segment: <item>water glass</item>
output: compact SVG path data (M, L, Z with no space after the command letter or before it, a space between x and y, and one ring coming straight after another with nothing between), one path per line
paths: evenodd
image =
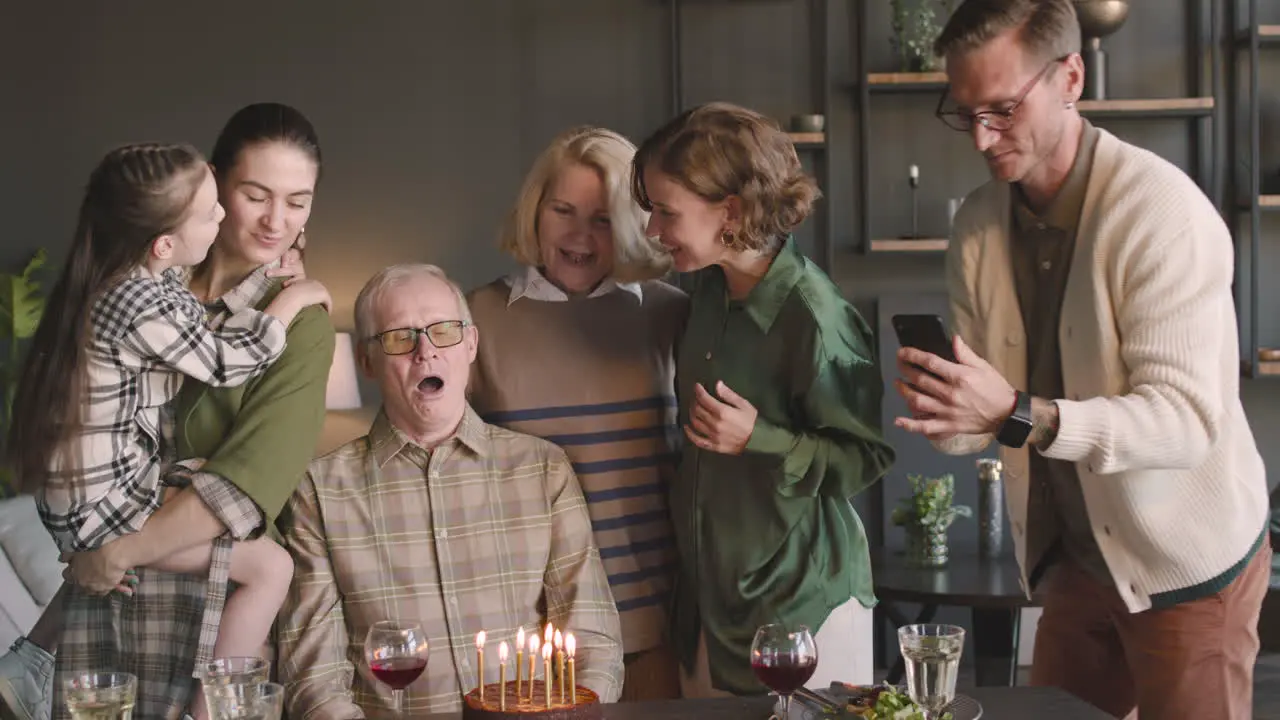
M908 696L925 711L927 720L937 720L946 706L954 700L957 675L964 643L965 631L958 626L934 624L905 625L898 630L900 649L904 659L908 684Z
M284 701L284 687L278 683L264 682L262 683L227 685L219 688L217 694L207 694L206 698L211 720L281 720Z
M270 663L261 657L226 657L224 658L215 658L199 668L199 676L206 691L221 686L265 683L270 681Z
M69 713L74 720L130 720L136 701L137 679L133 674L115 672L81 674L64 680L64 694Z

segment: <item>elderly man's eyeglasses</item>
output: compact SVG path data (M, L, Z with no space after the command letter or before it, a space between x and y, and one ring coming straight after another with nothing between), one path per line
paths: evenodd
M934 114L952 129L962 132L970 132L975 124L991 130L1006 131L1013 127L1015 113L1033 89L1053 67L1067 59L1070 55L1051 60L1025 85L1014 102L1007 109L982 111L976 113L958 110L944 111L944 106L949 96L950 87L944 90Z
M443 349L459 344L464 339L464 328L472 323L459 320L437 322L422 328L396 328L373 335L368 341L378 341L384 353L388 355L401 355L413 352L417 349L420 337L424 335L434 347Z

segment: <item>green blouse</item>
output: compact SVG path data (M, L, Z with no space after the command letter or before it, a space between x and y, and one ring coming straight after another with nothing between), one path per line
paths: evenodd
M896 457L880 432L882 384L869 327L829 278L799 252L789 237L762 280L743 301L729 301L722 271L714 266L694 274L690 316L678 355L677 378L681 423L687 425L696 382L713 394L718 380L753 404L759 414L745 452L737 457L705 451L686 441L678 474L671 491L671 506L681 564L674 602L674 642L685 666L692 669L700 632L705 635L712 685L741 695L765 692L750 670L749 650L757 626L775 622L806 624L815 635L831 611L854 597L867 607L874 605L867 538L849 499L884 475Z

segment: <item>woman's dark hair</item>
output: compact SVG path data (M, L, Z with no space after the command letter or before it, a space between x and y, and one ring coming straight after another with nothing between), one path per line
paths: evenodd
M60 276L51 292L22 369L15 395L5 453L21 491L36 491L48 481L55 453L79 430L84 400L85 359L91 330L89 318L94 303L106 289L128 276L146 257L156 237L175 231L187 218L194 196L207 177L208 165L201 153L191 145L138 144L120 147L109 152L92 172L81 204L73 244ZM61 466L78 460L71 454Z
M297 148L309 156L316 164L318 181L322 166L322 158L318 135L310 121L298 110L290 106L278 103L256 103L241 108L225 124L216 141L211 156L211 162L217 175L221 179L234 167L242 150L250 146L270 142L280 142Z

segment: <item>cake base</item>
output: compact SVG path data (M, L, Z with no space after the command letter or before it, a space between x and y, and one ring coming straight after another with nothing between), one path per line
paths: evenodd
M516 693L516 683L512 681L507 682L504 689L506 696L506 710L500 709L499 683L485 684L484 702L481 706L479 689L473 689L464 696L462 716L464 720L492 720L536 718L540 720L599 720L604 716L599 697L594 691L581 686L575 689L576 700L573 704L560 702L558 682L552 685L552 706L546 706L545 683L541 680L534 680L531 703L529 682L522 682L520 697Z

